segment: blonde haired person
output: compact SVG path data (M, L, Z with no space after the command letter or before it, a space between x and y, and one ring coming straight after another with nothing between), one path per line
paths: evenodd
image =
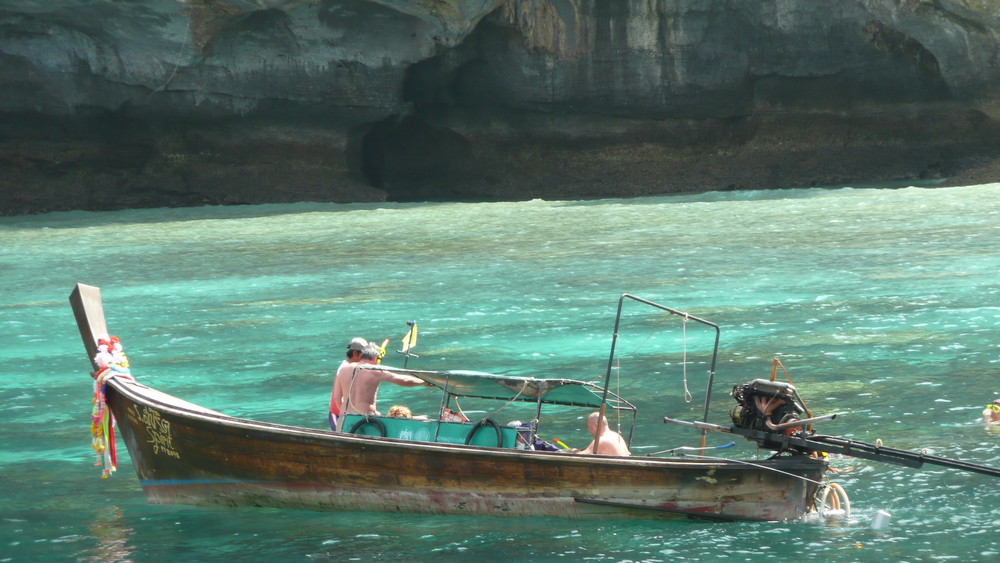
M1000 398L996 399L986 406L982 413L985 422L989 425L1000 425Z
M388 411L387 415L391 417L408 418L412 418L411 410L407 407L402 405L393 405Z

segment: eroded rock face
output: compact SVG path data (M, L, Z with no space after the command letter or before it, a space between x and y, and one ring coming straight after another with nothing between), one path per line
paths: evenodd
M1000 5L992 0L842 0L820 3L803 0L385 0L0 0L0 213L155 206L272 202L605 197L716 189L765 188L939 178L958 183L999 180Z

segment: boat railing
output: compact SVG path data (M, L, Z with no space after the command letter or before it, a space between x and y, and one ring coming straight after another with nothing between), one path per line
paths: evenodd
M503 401L507 403L520 402L534 403L535 407L534 419L527 428L527 436L523 437L526 443L535 444L538 429L541 425L543 405L557 405L598 409L605 405L616 411L630 416L631 424L627 441L631 441L631 431L635 424L636 407L625 399L590 382L561 378L539 378L501 375L472 371L436 371L401 368L377 364L358 364L354 371L363 370L382 371L407 375L418 378L443 391L440 412L450 411L452 399L465 397ZM499 427L497 423L487 416L475 424ZM437 435L430 441L439 441Z
M720 339L720 327L714 323L687 313L626 293L620 296L615 322L610 354L603 387L605 400L602 400L600 407L603 413L608 398L611 394L609 390L612 372L615 366L619 333L624 306L627 301L633 301L653 307L666 312L670 315L679 315L685 322L690 321L696 322L714 329L715 336L713 345L703 408L703 423L708 421L712 387L714 379ZM700 446L704 448L706 444L706 437L707 431L702 430L700 441Z

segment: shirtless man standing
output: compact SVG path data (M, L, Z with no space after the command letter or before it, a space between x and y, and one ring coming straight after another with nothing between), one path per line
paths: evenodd
M626 442L620 434L610 429L606 417L601 416L600 412L593 412L588 416L587 423L588 430L595 439L587 447L582 450L570 450L576 453L594 453L594 446L596 441L598 444L597 454L606 455L629 456L630 452Z
M424 381L415 377L383 371L361 369L357 368L366 364L376 364L380 353L380 348L372 343L362 349L360 361L356 364L350 364L341 367L338 371L335 379L333 396L335 400L339 400L339 411L343 414L379 414L376 407L378 387L381 382L387 382L406 387L431 386ZM343 429L343 415L338 419L338 429Z
M335 376L335 380L331 395L329 410L329 421L331 430L336 430L338 419L341 414L340 406L341 408L342 397L338 392L338 388L336 384L336 377L344 370L353 370L355 364L360 361L361 353L364 348L370 344L365 339L358 337L354 337L349 343L347 348L346 359L342 361Z

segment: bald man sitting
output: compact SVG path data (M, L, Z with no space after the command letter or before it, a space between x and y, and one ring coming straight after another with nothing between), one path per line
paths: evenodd
M587 423L588 430L595 439L585 448L581 450L574 449L570 450L575 453L596 453L602 455L630 456L630 452L627 443L619 433L610 429L608 422L606 417L601 416L600 412L593 412L588 416ZM597 444L597 452L594 451L595 441Z

